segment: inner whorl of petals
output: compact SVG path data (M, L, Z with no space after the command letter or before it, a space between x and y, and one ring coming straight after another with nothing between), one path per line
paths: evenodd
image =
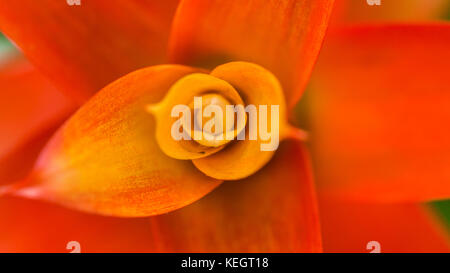
M201 145L209 147L218 147L226 144L235 139L237 135L246 125L245 115L239 114L234 111L235 107L229 100L220 94L216 93L208 93L199 97L195 97L193 101L189 106L192 114L192 128L183 128L189 134L192 139Z
M188 75L180 79L172 85L164 99L155 105L149 105L147 109L154 115L156 123L155 133L158 144L162 151L168 156L176 159L187 160L192 160L193 165L207 176L223 180L238 180L252 175L268 163L276 151L281 140L289 138L304 140L306 136L305 132L289 125L287 117L287 109L282 86L274 74L259 65L246 62L232 62L218 66L208 74L202 73L196 73ZM176 106L180 106L178 111L172 111ZM171 137L175 131L178 139Z
M207 74L195 73L180 79L173 85L164 99L160 102L147 108L156 117L157 123L156 133L159 146L169 156L178 159L193 159L205 157L217 152L233 141L240 132L245 129L247 116L244 111L236 112L237 106L243 107L244 103L238 92L231 85L225 81ZM178 136L174 138L174 133Z

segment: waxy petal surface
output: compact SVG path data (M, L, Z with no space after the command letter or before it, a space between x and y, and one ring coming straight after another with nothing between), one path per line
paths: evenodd
M185 0L180 2L174 21L170 42L170 60L179 63L212 68L224 63L232 61L246 61L261 65L273 73L281 82L285 92L288 105L293 106L299 99L308 80L320 48L334 1L328 0L305 0L301 1L293 0L284 1L264 0L239 1L235 0Z
M172 65L164 65L151 67L136 71L114 82L101 91L82 107L54 135L41 154L32 174L28 179L15 193L23 196L53 201L69 207L99 214L128 217L147 216L164 213L184 206L197 200L219 185L220 181L208 178L195 168L190 161L181 161L170 158L161 151L155 140L155 121L151 114L146 111L146 106L161 100L169 88L180 78L198 70L184 66Z
M53 81L60 90L68 92L81 102L114 80L136 69L165 62L167 42L172 19L178 0L161 1L157 0L111 0L81 1L81 5L68 5L67 1L42 0L38 1L30 0L13 1L3 0L0 3L0 29L20 47L28 58Z
M314 156L319 186L327 193L356 200L391 202L404 201L423 201L450 198L450 140L449 136L450 110L450 81L448 75L450 68L450 52L448 48L450 41L450 24L445 25L364 27L348 28L330 34L318 63L311 87L311 99L310 103Z
M232 181L226 182L209 195L193 204L180 210L163 215L150 218L154 239L154 251L161 252L315 252L321 251L321 241L316 199L308 153L302 144L292 141L287 141L282 143L280 147L270 164L254 175L241 181Z

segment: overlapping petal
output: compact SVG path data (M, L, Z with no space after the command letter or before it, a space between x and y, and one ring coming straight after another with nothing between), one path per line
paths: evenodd
M368 244L372 241L378 242L380 252L450 252L450 238L446 232L443 225L437 221L436 215L432 214L431 210L423 205L415 204L372 204L353 202L344 202L318 194L321 200L319 204L325 252L347 252L368 253L375 250L374 245Z
M151 114L146 111L147 105L160 101L167 91L177 80L186 75L198 71L193 68L176 65L161 65L136 71L110 84L84 105L60 128L43 150L31 175L22 183L14 186L12 193L33 198L49 200L69 207L101 214L128 217L146 216L164 213L187 205L202 197L220 184L220 181L207 177L195 168L190 161L175 160L165 155L158 146L155 139L155 122Z
M280 148L269 165L256 174L244 180L226 182L212 193L193 204L180 210L163 215L150 218L154 239L154 251L169 252L321 252L321 240L315 192L312 178L308 152L303 145L293 141L289 141L281 144Z
M240 1L236 0L183 0L180 4L175 18L170 41L170 60L179 63L212 68L220 64L232 61L248 61L264 66L278 77L282 84L285 91L288 103L291 107L298 101L308 80L320 48L334 1L330 0L289 0L285 1L259 0Z
M14 197L1 197L0 203L0 252L45 252L68 253L76 249L71 248L69 243L73 241L79 243L81 252L146 252L151 250L152 240L147 219L124 219L87 214L67 209L48 203Z
M123 0L111 1L107 0L85 1L80 1L81 5L69 5L67 1L42 0L38 1L30 0L15 1L4 0L0 2L0 30L12 39L23 51L27 57L55 83L58 88L69 93L80 101L84 101L88 97L115 79L139 68L164 62L170 25L178 0L161 1L157 0Z
M450 110L450 86L448 77L450 53L448 46L450 42L450 25L362 27L348 28L330 34L318 63L313 80L310 105L313 131L311 137L314 147L319 186L327 193L353 199L389 202L400 201L422 201L450 197L450 140L449 136Z
M0 84L1 88L0 97L0 184L14 182L24 177L30 170L41 149L50 136L68 115L75 110L75 104L61 94L28 62L21 56L10 56L0 68Z

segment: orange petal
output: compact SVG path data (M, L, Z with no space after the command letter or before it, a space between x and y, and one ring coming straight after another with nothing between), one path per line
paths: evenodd
M55 90L53 86L22 57L16 56L8 60L0 69L0 84L1 88L0 97L0 184L12 182L23 178L30 170L41 149L50 136L68 115L74 111L75 105Z
M450 54L448 47L450 43L450 25L430 25L428 26L402 26L362 27L343 29L329 36L319 61L313 80L310 105L313 131L312 135L319 183L325 192L353 199L379 201L421 201L450 197L450 140L449 136L450 110L450 81L448 77Z
M399 21L412 22L425 21L443 19L450 5L448 0L381 0L381 5L369 5L368 1L376 2L376 0L363 0L359 1L351 0L336 0L335 14L333 16L333 24L337 23L372 22L376 21L395 22Z
M310 168L309 156L303 145L293 141L287 141L282 144L270 164L258 173L244 180L227 182L203 199L183 209L163 215L150 218L154 235L154 251L167 252L314 252L321 251L321 241L315 193Z
M338 201L319 194L320 198L320 204L321 224L323 233L324 249L325 252L348 252L369 253L374 249L372 248L367 249L367 244L372 241L379 242L381 252L450 252L450 239L446 234L443 228L429 209L422 205L410 204L370 204L346 202Z
M0 29L18 45L32 62L55 82L57 87L69 93L82 101L115 79L139 68L160 63L165 61L166 45L173 12L178 4L178 0L170 0L162 2L158 0L143 1L139 0L121 0L111 1L107 0L83 1L80 6L70 6L66 1L42 0L38 2L34 0L4 1L0 4Z
M0 202L0 244L0 252L46 252L69 253L74 249L67 249L68 243L74 241L79 243L81 252L148 252L152 244L152 240L147 219L124 219L85 214L43 202L11 197L1 197Z
M232 61L248 61L264 66L273 73L281 82L286 93L286 97L289 105L293 106L300 97L307 82L319 51L334 1L326 0L285 1L261 0L244 2L232 0L225 1L215 0L185 0L180 3L173 25L170 44L170 59L177 63L189 64L211 68L215 67L220 64Z
M147 105L161 100L169 88L180 78L197 70L187 67L175 65L164 65L151 67L136 71L114 82L101 91L82 107L78 111L52 138L41 154L32 174L14 193L24 196L48 200L81 210L108 215L128 217L145 216L163 213L182 207L195 201L214 189L220 182L204 175L193 166L191 162L172 159L165 155L158 146L155 139L155 120L146 110Z

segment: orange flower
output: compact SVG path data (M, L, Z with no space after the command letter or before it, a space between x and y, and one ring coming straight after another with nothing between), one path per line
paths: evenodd
M39 71L20 57L14 58L0 72L2 87L2 143L0 147L1 179L0 219L10 224L1 226L0 251L66 251L65 244L73 240L79 241L84 252L110 251L319 252L323 250L320 223L322 217L325 251L366 251L366 242L379 239L384 251L449 251L450 244L438 221L418 205L376 204L380 202L421 202L450 196L445 150L449 147L442 124L449 120L447 100L448 82L446 78L450 29L449 24L375 26L331 29L312 78L308 101L312 149L318 183L320 218L308 149L302 141L304 134L289 125L287 119L293 120L293 110L305 90L323 42L334 2L330 0L254 0L250 1L226 0L139 1L133 0L82 2L80 6L71 6L63 1L44 0L40 1L25 0L0 2L0 30L17 44ZM162 108L174 104L173 100L190 103L194 94L204 94L212 89L216 97L258 104L276 104L280 106L280 146L276 152L261 152L250 141L223 143L217 146L201 143L181 145L167 138L168 118ZM367 222L390 220L390 228L368 230ZM106 216L91 215L20 197L51 201L69 208ZM348 224L360 230L348 236L348 242L341 242ZM355 200L374 203L353 207ZM116 217L148 217L143 219L125 219ZM423 236L414 242L409 241L414 236ZM403 233L393 237L392 231Z

